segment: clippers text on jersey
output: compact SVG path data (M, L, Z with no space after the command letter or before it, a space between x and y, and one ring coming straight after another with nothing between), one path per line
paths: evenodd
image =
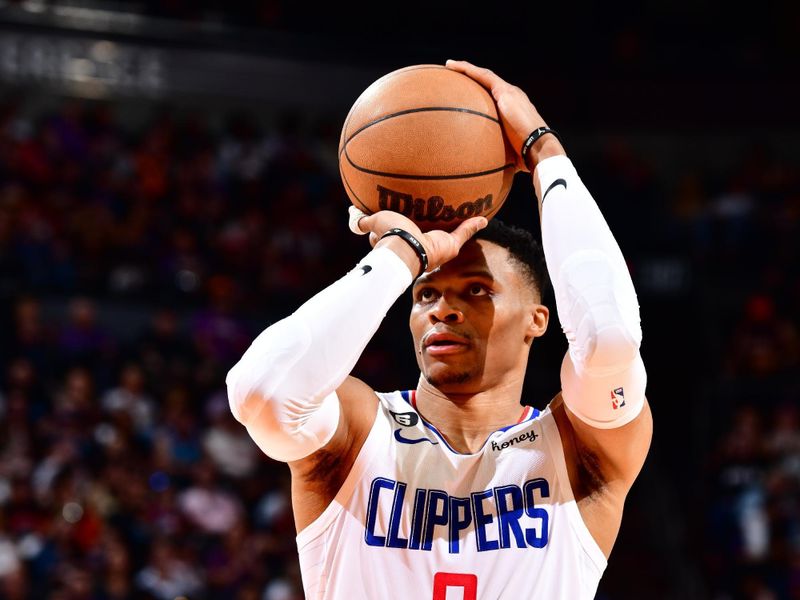
M468 497L454 497L441 490L420 488L410 493L406 483L378 476L371 482L364 538L368 546L431 551L435 537L446 537L450 554L458 554L469 532L474 531L474 542L479 552L514 548L544 548L548 541L549 511L536 503L550 497L550 486L545 478L530 479L521 486L512 484L474 492Z

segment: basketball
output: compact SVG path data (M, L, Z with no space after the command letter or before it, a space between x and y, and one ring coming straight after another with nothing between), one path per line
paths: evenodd
M388 73L368 86L353 104L344 122L339 143L339 164L342 181L351 203L368 214L387 209L402 213L411 219L424 231L435 229L452 230L462 221L473 216L493 217L502 206L512 185L515 169L513 157L508 153L501 124L493 98L487 90L467 76L439 65L414 65Z

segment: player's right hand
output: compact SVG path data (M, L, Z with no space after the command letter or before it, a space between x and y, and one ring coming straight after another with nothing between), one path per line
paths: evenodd
M411 219L397 212L385 210L379 211L371 215L367 215L352 205L349 209L350 215L350 229L359 234L369 234L370 244L374 247L381 241L381 237L389 230L395 228L403 229L415 237L425 249L428 259L428 270L432 270L455 257L463 245L478 231L488 225L488 220L484 217L474 217L464 220L454 231L433 230L423 233L420 229Z

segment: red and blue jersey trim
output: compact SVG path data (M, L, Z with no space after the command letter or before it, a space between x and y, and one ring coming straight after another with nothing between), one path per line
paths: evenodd
M402 397L415 411L418 415L423 425L434 433L450 451L456 454L465 455L452 448L444 437L433 424L429 423L419 412L416 405L416 390L402 390L400 393ZM525 406L520 417L517 422L496 430L490 434L478 452L482 451L489 439L494 433L506 431L524 422L534 420L541 414L539 410L531 406Z

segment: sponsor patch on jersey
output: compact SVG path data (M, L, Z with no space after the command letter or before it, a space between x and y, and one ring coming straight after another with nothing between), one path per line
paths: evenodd
M516 444L526 441L533 442L539 437L532 428L530 431L511 438L499 444L492 439L491 448L494 451L501 451Z
M418 415L414 412L399 413L389 410L390 413L395 421L400 425L406 427L411 427L416 426L419 421Z
M622 387L614 389L611 393L612 410L616 410L625 406L624 389Z

